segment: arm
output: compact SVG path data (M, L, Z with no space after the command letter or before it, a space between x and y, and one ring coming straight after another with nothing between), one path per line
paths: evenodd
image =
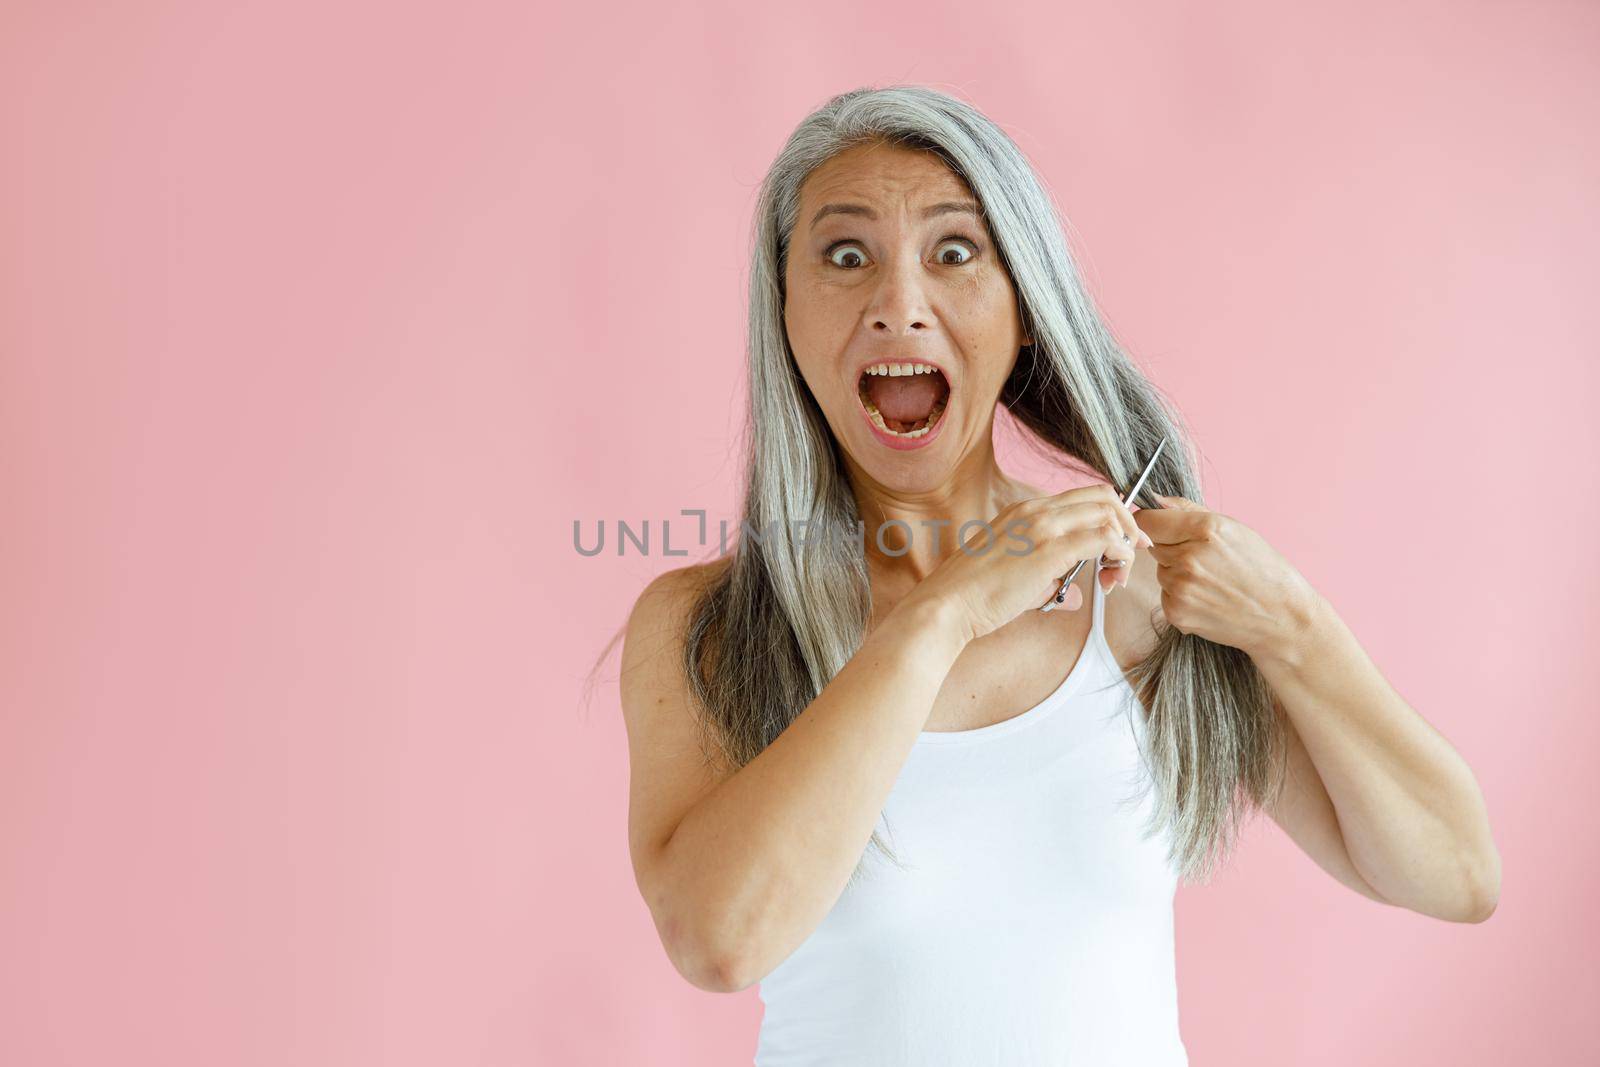
M1273 709L1286 736L1285 774L1281 789L1268 803L1266 811L1291 840L1324 871L1345 886L1378 903L1390 903L1367 882L1350 857L1335 807L1305 746L1281 702L1274 698Z
M689 739L689 694L676 662L682 643L648 641L649 634L676 633L681 618L670 610L666 627L636 608L624 654L622 697L635 752L636 871L662 938L679 971L703 988L732 992L747 987L782 961L814 930L837 900L862 854L888 795L969 632L945 602L912 594L894 608L811 704L766 748L743 767L696 791L666 782L687 781L700 753ZM650 812L674 806L685 814L668 816L666 833L656 831Z
M1291 746L1306 754L1300 765L1316 771L1295 776L1293 760L1284 803L1274 816L1294 838L1339 834L1349 860L1364 882L1384 900L1423 914L1452 921L1481 922L1494 913L1499 891L1501 861L1490 831L1484 800L1471 769L1453 747L1396 693L1328 602L1308 587L1280 642L1252 654L1292 729Z
M1464 768L1456 754L1391 691L1351 637L1329 640L1321 636L1309 606L1293 612L1287 654L1258 653L1252 657L1274 690L1274 709L1286 734L1286 771L1282 790L1266 811L1307 856L1338 882L1375 901L1403 906L1437 917L1472 920L1488 917L1498 890L1498 858L1485 824L1462 820L1460 833L1484 835L1465 849L1485 860L1480 866L1466 862L1438 877L1417 866L1409 843L1419 837L1429 841L1427 810L1400 784L1398 801L1379 764L1363 754L1389 751L1381 724L1399 719L1402 737L1420 729L1424 752L1460 775ZM1135 563L1126 592L1108 602L1107 628L1117 647L1127 649L1124 670L1151 654L1164 616L1156 561L1141 556ZM1429 759L1424 757L1407 776L1402 762L1397 782L1410 782L1426 801ZM1455 794L1454 806L1482 820L1482 801L1475 788ZM1321 758L1314 759L1297 723L1309 719ZM1342 786L1342 800L1335 800L1325 779ZM1375 825L1364 844L1351 844L1363 829ZM1450 792L1433 795L1451 809ZM1421 850L1436 853L1447 836ZM1428 893L1428 885L1443 885L1444 893ZM1380 728L1375 738L1370 727L1375 720ZM1287 693L1295 711L1283 703Z

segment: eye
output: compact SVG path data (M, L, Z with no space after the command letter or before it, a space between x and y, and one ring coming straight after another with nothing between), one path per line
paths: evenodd
M854 269L865 261L863 256L858 247L852 244L842 242L828 249L826 254L828 258L834 265L850 269ZM853 263L841 262L836 256L842 252L854 257L857 262Z
M948 237L940 244L936 259L939 263L946 265L960 265L966 263L977 254L975 245L963 238ZM967 254L961 258L953 260L946 258L945 249L953 247Z
M976 243L967 238L948 234L938 245L935 260L942 265L958 266L971 261L980 252ZM852 241L841 241L828 248L824 254L832 265L849 270L859 269L867 261L859 245ZM954 248L963 254L956 258L950 258L949 248Z

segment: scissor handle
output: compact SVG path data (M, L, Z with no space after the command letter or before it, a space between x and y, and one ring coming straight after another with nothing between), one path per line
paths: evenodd
M1064 602L1067 590L1082 568L1088 560L1080 560L1062 579L1055 595L1037 610L1041 612L1048 612ZM1124 533L1123 538L1126 543L1131 543L1131 539Z
M1125 507L1135 498L1153 469L1158 458L1168 442L1168 437L1164 434L1141 474L1121 502ZM1080 560L1062 580L1054 597L1038 609L1042 612L1049 612L1064 601L1067 590L1086 560ZM1131 543L1131 539L1124 533L1123 538L1126 543Z

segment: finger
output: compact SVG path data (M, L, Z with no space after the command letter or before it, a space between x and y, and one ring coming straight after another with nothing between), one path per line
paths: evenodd
M1157 545L1181 543L1193 537L1193 528L1198 517L1208 513L1206 508L1198 506L1182 507L1175 504L1169 507L1141 509L1134 518L1143 532Z
M1131 551L1127 558L1114 558L1102 557L1100 562L1102 569L1110 574L1111 579L1114 583L1126 586L1130 583L1133 568L1137 561Z
M1134 524L1138 531L1135 540L1136 547L1147 549L1152 548L1156 543L1150 534L1142 525L1137 517L1141 510L1137 505L1130 505L1129 509L1134 515Z
M1099 502L1080 503L1079 508L1087 507L1093 525L1083 525L1065 530L1064 537L1077 546L1073 550L1074 556L1085 563L1098 559L1097 576L1100 569L1109 571L1108 577L1101 580L1104 585L1114 584L1133 561L1137 543L1124 534L1111 509ZM1067 521L1064 516L1055 516L1054 523ZM1069 584L1068 589L1077 588ZM1121 581L1126 584L1125 576Z
M1068 582L1066 573L1051 581L1047 594L1047 599L1040 609L1047 612L1061 608L1076 610L1086 602L1086 596L1077 581Z
M1180 545L1158 542L1155 545L1146 550L1151 558L1156 561L1158 566L1166 566L1175 561L1181 549Z
M1132 563L1118 560L1109 565L1103 566L1097 575L1097 579L1101 581L1104 591L1108 593L1118 586L1125 586L1131 578Z
M1068 587L1062 600L1056 604L1056 608L1075 611L1082 607L1084 600L1082 591L1076 583L1072 583ZM1051 590L1051 600L1054 596L1054 590Z
M1107 592L1119 585L1124 586L1129 584L1136 555L1137 543L1112 542L1099 559L1101 584Z
M1118 520L1122 526L1126 543L1130 545L1139 545L1148 540L1138 525L1133 513L1121 499L1113 487L1107 483L1097 487L1103 491L1102 496L1116 511Z
M1129 544L1139 544L1147 539L1143 535L1132 513L1109 484L1099 483L1094 485L1078 487L1066 491L1051 498L1053 504L1063 507L1086 505L1110 506L1117 514L1117 519Z
M1131 565L1136 551L1141 542L1142 532L1135 523L1131 534L1124 529L1118 514L1118 519L1106 527L1101 539L1101 550L1098 555L1101 565L1116 568Z
M1052 498L1048 506L1062 509L1054 514L1052 524L1064 523L1070 536L1081 545L1077 558L1086 561L1098 558L1103 568L1109 565L1110 574L1103 581L1108 587L1119 581L1127 585L1127 565L1132 564L1137 547L1153 545L1110 486L1102 484L1090 487L1080 487ZM1066 518L1068 509L1077 512L1071 519Z
M1116 507L1130 545L1137 547L1148 547L1153 541L1140 527L1130 507L1124 503L1114 490L1106 486Z

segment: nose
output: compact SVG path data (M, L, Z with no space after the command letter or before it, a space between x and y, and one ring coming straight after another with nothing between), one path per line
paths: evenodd
M910 336L929 328L933 318L922 282L919 263L915 255L899 258L881 271L879 280L864 312L873 333L891 336Z

